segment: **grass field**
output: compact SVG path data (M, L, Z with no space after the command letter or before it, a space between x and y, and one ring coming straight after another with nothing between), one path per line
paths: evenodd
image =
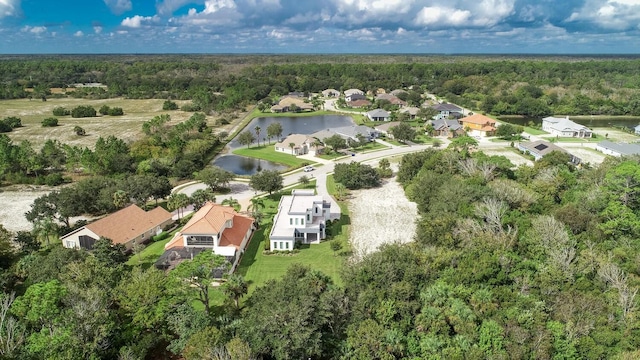
M139 254L133 254L126 264L132 266L142 266L143 268L147 268L153 265L164 252L164 246L173 238L173 232L170 236L163 240L151 243L146 246Z
M286 165L292 168L296 168L300 167L304 164L310 162L307 160L298 158L290 154L275 151L274 145L262 145L260 146L253 146L249 148L243 147L233 151L234 154L248 157L257 158L282 164Z
M342 115L342 114L330 111L323 110L299 112L295 113L289 112L278 113L266 112L262 112L256 108L248 115L249 120L250 119L261 117L306 117L328 115Z
M38 149L47 139L54 139L66 144L93 147L98 137L113 135L126 141L137 140L142 133L142 124L158 115L169 114L171 118L170 126L188 119L193 113L178 110L168 111L162 110L163 99L149 99L137 100L120 98L95 100L68 98L51 98L46 101L22 99L0 101L0 119L11 116L20 117L23 126L7 134L15 143L27 139ZM101 116L90 118L73 118L69 115L56 117L60 125L56 127L41 127L41 121L46 118L53 117L53 109L57 107L63 107L69 110L82 105L92 106L97 110L104 105L123 108L124 116ZM76 125L85 129L87 136L77 136L73 130ZM213 126L214 122L213 117L207 117L209 125ZM177 101L179 106L187 101Z

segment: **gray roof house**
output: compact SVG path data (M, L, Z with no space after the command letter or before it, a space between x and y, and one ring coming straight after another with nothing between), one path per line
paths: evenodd
M440 104L435 104L430 107L438 111L438 114L432 119L436 120L441 119L445 119L451 117L458 118L462 116L462 108L459 107L453 104L445 103L438 103Z
M344 95L347 96L354 94L358 94L362 95L366 94L361 90L357 89L348 89L344 91Z
M322 96L325 97L337 97L341 94L340 93L338 90L330 88L322 91Z
M378 137L379 132L372 128L367 126L361 125L354 125L352 126L348 126L321 130L310 135L309 137L318 139L322 141L327 138L336 135L338 135L346 139L358 140L357 134L362 134L369 142Z
M455 137L464 134L464 130L462 126L457 119L439 119L431 121L431 123L435 132L434 136L440 136Z
M595 149L605 154L610 155L617 157L635 155L640 155L640 144L628 143L614 143L608 140L604 140L597 144Z
M357 93L353 93L345 96L345 101L347 102L351 102L359 100L367 100L366 96L362 94Z
M392 121L394 122L389 122L376 126L375 128L379 133L384 134L393 138L392 134L389 132L391 128L400 124L400 122L398 121Z
M557 151L569 154L571 159L569 160L574 164L579 164L581 160L577 157L571 154L564 149L556 145L545 140L540 140L532 142L522 142L518 144L518 149L523 152L533 155L536 162L546 155L554 151Z
M542 130L547 132L553 135L561 137L571 137L588 138L592 137L592 130L587 127L583 125L578 124L568 119L568 117L564 118L550 117L544 117L542 124Z
M375 109L366 113L366 116L372 121L389 121L390 117L390 113L383 109Z
M278 207L278 211L274 218L273 225L269 237L271 251L293 250L296 242L307 244L317 244L326 237L326 221L332 219L336 219L340 218L340 212L339 208L333 209L331 200L323 198L323 196L314 194L314 190L308 190L294 189L291 195L282 196Z

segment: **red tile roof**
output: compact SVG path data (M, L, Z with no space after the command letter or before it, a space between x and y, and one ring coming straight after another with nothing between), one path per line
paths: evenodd
M483 115L479 114L473 114L475 115L468 116L461 119L458 121L465 123L470 123L482 125L488 124L489 125L494 126L496 122L495 120Z

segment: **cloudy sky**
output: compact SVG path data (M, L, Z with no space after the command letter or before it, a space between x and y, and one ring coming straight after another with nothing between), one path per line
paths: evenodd
M0 0L0 53L9 54L40 53L556 53L560 54L583 53L593 54L640 53L640 0L199 0Z

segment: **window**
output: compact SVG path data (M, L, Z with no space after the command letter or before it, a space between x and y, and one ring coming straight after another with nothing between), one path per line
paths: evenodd
M311 214L307 214L307 222L311 221Z
M281 249L285 248L283 246L283 242L280 242L280 249Z
M294 224L293 223L293 219L292 218L288 219L290 220L290 225Z
M301 219L301 225L304 225L304 219Z
M75 243L73 241L69 240L67 240L66 243L66 247L69 248L75 248Z
M277 249L277 242L272 242L273 248L273 249Z
M295 218L295 225L298 225L298 218Z
M286 246L287 251L289 248L289 242L286 242L285 244Z

